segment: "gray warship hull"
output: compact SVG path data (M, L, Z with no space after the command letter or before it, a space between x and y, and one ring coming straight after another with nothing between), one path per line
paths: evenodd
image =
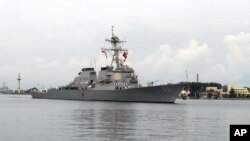
M94 67L83 68L74 79L74 80L67 85L59 87L59 89L49 89L46 93L37 91L31 94L33 98L55 99L72 100L78 100L101 101L139 102L155 102L174 103L176 99L179 95L182 89L182 84L179 83L175 84L169 84L157 86L153 86L154 82L159 81L148 82L147 87L142 87L142 85L138 83L138 75L135 74L134 69L125 64L128 54L128 50L123 48L122 48L121 44L125 42L119 39L113 32L113 26L112 29L112 34L111 38L104 39L111 44L111 48L102 48L102 53L104 53L107 59L107 52L111 55L112 59L111 64L101 68L97 78L97 74Z
M49 92L45 93L31 93L31 94L33 98L47 99L51 99L72 100L77 100L98 101L108 101L129 102L149 102L170 103L174 103L179 94L182 89L182 85L178 84L169 84L167 85L158 86L144 87L127 89L119 90L64 90L52 89L47 91Z

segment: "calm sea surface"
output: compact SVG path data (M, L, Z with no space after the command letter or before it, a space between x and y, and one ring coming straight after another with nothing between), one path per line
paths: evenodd
M177 141L229 141L229 124L250 124L250 101L226 100L177 100L175 104L140 103L100 102L78 101L34 99L30 96L0 95L0 141L73 141L88 140L92 141L113 140L143 140L156 141L160 140Z

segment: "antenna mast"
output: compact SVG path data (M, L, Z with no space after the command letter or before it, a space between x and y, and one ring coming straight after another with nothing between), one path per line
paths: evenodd
M19 72L18 76L17 81L18 79L18 90L21 90L20 86L21 80L21 74Z
M120 59L120 54L121 52L125 52L129 51L127 49L123 49L120 45L122 43L127 41L123 41L118 38L114 33L114 29L113 29L114 27L113 26L111 27L112 37L110 39L106 39L105 41L110 42L112 46L111 48L102 48L102 52L107 52L105 51L114 52L110 54L112 54L112 60L111 64L112 66L114 61L116 65L116 68L121 68L123 61L124 60Z
M188 83L188 73L186 69L186 77Z
M114 31L113 33L114 29L113 30L114 26L111 27L112 37L114 36Z

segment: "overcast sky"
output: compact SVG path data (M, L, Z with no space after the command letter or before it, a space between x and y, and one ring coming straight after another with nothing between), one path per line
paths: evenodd
M142 83L149 81L160 80L159 83L178 82L187 80L185 71L187 70L190 81L195 81L196 74L199 73L201 82L218 82L224 84L233 84L237 86L250 86L250 4L249 0L104 0L10 0L0 0L0 82L5 81L11 89L17 89L17 76L20 72L22 76L22 88L26 89L34 86L43 85L47 88L51 86L55 87L66 84L73 80L82 67L90 67L90 60L96 60L97 67L105 66L109 63L101 52L101 47L108 47L108 44L104 42L105 38L110 37L111 33L110 29L112 25L115 26L115 34L128 42L123 46L129 50L127 64L134 68Z

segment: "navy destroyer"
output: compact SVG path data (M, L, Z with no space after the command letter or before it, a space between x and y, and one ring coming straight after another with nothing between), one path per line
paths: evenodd
M47 92L43 92L35 91L31 93L33 98L52 99L75 100L103 101L113 101L136 102L153 102L174 103L176 99L180 93L183 87L182 83L168 84L155 86L153 85L143 86L138 83L138 79L133 69L124 63L127 59L128 51L121 46L124 41L120 40L113 32L113 26L112 29L112 34L111 38L104 40L111 44L111 48L103 48L100 50L105 54L107 59L108 52L112 58L111 64L105 67L101 67L98 76L94 68L84 68L79 72L77 77L72 82L65 86L61 87L57 89L53 88L48 90Z

